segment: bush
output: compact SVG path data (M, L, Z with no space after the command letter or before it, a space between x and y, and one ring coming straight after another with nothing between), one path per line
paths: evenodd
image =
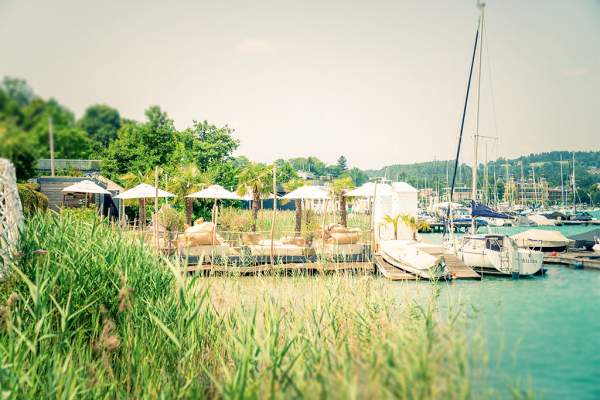
M158 222L160 226L164 227L167 231L171 232L175 232L182 231L185 223L185 216L180 212L172 207L168 204L164 204L158 212Z
M39 185L32 183L22 183L17 185L18 187L19 197L20 197L24 215L30 216L39 211L46 211L48 207L48 200L47 196L39 191Z

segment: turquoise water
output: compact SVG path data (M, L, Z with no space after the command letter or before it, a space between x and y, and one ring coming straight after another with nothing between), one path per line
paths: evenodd
M443 286L442 300L457 299L468 306L472 332L482 333L489 360L475 372L478 388L483 391L494 388L502 393L500 397L508 397L507 388L533 389L537 397L548 399L600 399L600 272L585 270L574 270L560 265L546 265L548 272L546 276L519 279L486 277L481 281L456 281ZM568 235L584 232L595 227L566 226L555 228ZM501 228L502 232L509 233L524 230L520 228ZM440 239L434 235L426 235L434 242Z

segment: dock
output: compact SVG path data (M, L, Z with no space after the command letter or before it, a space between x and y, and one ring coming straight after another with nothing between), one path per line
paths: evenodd
M250 275L256 275L274 273L292 273L296 272L313 273L352 272L372 273L375 270L373 262L348 262L316 263L311 262L307 263L268 264L249 266L206 264L189 265L183 269L187 274L200 274L239 275L243 276Z
M544 254L544 263L551 263L565 265L570 268L579 269L584 269L600 271L600 255L594 255L594 253L586 252L567 252L563 253L559 253L554 256L550 254Z
M402 270L388 263L380 255L375 255L374 258L378 272L384 277L392 281L411 280L418 280L423 278ZM453 279L475 279L480 280L482 276L466 265L454 255L450 254L443 254L446 263L452 278Z

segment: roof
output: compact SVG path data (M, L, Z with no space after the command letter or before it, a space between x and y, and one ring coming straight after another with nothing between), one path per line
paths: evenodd
M365 197L369 198L375 196L375 194L380 195L390 195L392 191L392 187L390 185L383 183L378 183L368 182L357 188L346 193L345 196L348 197Z
M411 185L405 182L395 182L393 183L392 184L392 188L395 192L400 193L418 193L418 190Z

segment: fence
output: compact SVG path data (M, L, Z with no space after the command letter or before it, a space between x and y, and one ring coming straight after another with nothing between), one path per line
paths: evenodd
M0 158L0 279L3 279L8 270L10 261L17 247L20 231L22 227L24 219L16 182L15 168L10 161Z

